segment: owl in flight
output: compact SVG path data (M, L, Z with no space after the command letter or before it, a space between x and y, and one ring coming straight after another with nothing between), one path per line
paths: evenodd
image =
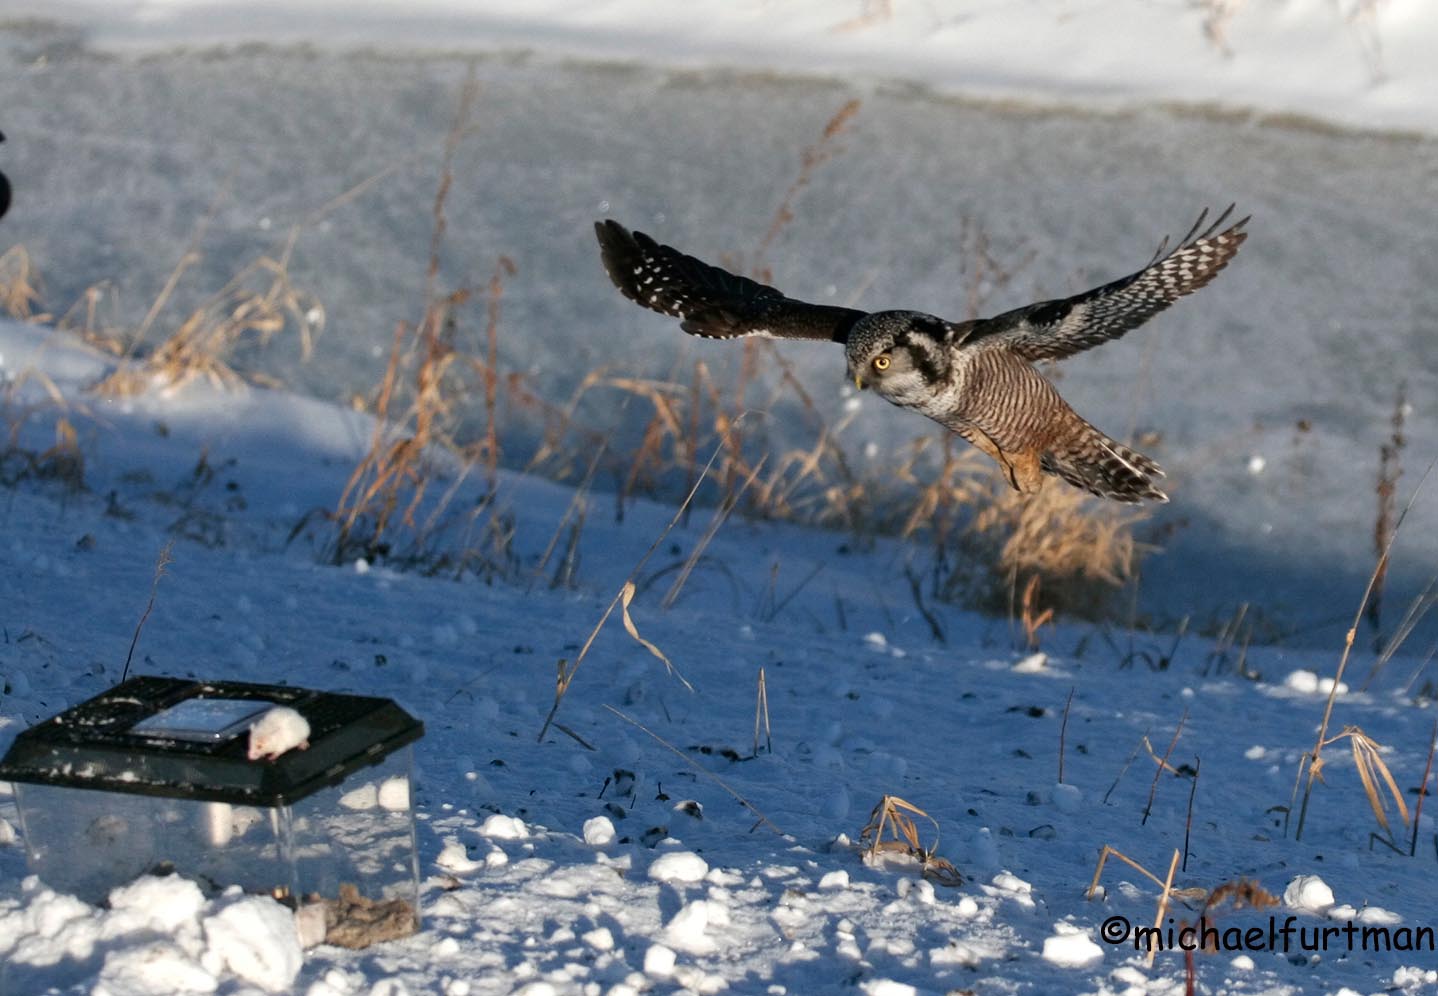
M1038 490L1046 472L1097 496L1129 503L1168 499L1154 482L1164 474L1155 462L1112 439L1078 416L1033 364L1063 358L1124 335L1183 296L1205 285L1228 263L1245 239L1247 217L1226 226L1232 206L1205 228L1206 210L1172 251L1165 240L1150 263L1138 272L1071 297L1033 304L989 318L954 322L909 309L869 312L796 300L752 279L727 272L607 219L595 224L603 262L610 279L626 297L647 308L680 319L684 332L725 340L747 336L833 341L844 345L850 378L898 406L915 409L967 440L999 463L1013 489L1027 494Z

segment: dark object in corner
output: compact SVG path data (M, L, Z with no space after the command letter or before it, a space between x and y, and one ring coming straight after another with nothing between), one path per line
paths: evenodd
M11 188L8 180L4 174L0 171L0 219L7 213L11 199ZM4 135L0 132L0 142L4 142Z

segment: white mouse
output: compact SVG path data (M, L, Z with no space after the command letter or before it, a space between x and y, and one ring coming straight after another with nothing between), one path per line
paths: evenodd
M276 706L263 714L249 729L248 759L253 760L273 760L292 749L308 749L309 723L301 714L290 707Z

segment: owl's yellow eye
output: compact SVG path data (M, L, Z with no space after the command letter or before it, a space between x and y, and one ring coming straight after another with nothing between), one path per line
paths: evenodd
M891 359L887 354L876 356L872 362L873 368L877 371L882 372L888 369L891 364Z

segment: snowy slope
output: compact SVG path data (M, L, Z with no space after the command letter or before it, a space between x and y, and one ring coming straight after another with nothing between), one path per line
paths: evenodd
M98 910L52 894L25 875L12 809L0 802L0 988L8 993L242 991L266 984L305 993L702 992L1172 992L1183 985L1183 956L1162 953L1151 970L1132 949L1098 942L1106 918L1152 921L1158 889L1129 868L1110 863L1102 902L1083 899L1101 845L1112 845L1163 876L1174 848L1189 851L1178 885L1206 889L1249 876L1288 901L1272 914L1297 926L1429 926L1438 868L1432 813L1424 813L1416 858L1369 846L1370 814L1345 746L1331 748L1302 843L1284 837L1280 813L1324 707L1312 673L1333 674L1335 654L1253 649L1244 663L1200 637L1176 645L1084 626L1045 632L1041 660L1016 649L1007 624L935 607L948 643L937 643L907 593L902 545L848 553L831 534L730 521L672 610L659 607L674 565L697 543L708 516L676 529L641 577L634 619L695 687L689 693L612 621L581 668L558 719L594 749L555 730L535 741L554 691L555 660L571 657L671 512L639 503L617 524L609 497L591 494L576 588L553 590L531 568L573 495L556 485L506 474L501 505L515 515L520 563L509 577L455 582L356 564L322 566L309 539L284 545L298 513L333 501L368 430L359 416L275 391L221 394L205 386L108 405L83 392L108 362L54 333L0 325L4 378L42 369L63 394L85 450L85 490L28 479L0 492L3 527L0 739L115 682L163 543L182 532L135 658L141 672L277 681L394 697L428 726L418 751L425 931L363 954L315 947L289 984L284 934L268 901L201 896L186 882L154 881ZM1330 949L1316 953L1227 952L1198 959L1202 990L1235 993L1433 991L1433 954ZM1359 724L1378 741L1411 804L1427 752L1432 706L1404 691L1422 662L1395 659L1371 692L1340 695L1333 724ZM965 878L958 888L924 882L911 865L866 866L854 844L872 806L887 792L925 809L940 825L920 832ZM1191 779L1161 776L1144 823L1156 763L1135 750L1145 734L1162 753L1183 719L1172 762L1201 768L1186 832ZM33 377L9 396L39 405L19 443L48 446L53 415ZM774 750L751 757L758 668L767 683ZM1266 926L1268 913L1224 913L1221 925ZM1060 727L1069 694L1063 782L1058 786ZM215 475L195 485L199 455ZM679 748L682 760L634 723Z
M85 24L95 43L130 51L170 47L302 42L330 47L465 51L526 50L694 68L719 66L875 79L915 80L949 93L1114 108L1163 102L1280 116L1297 115L1355 127L1434 132L1438 125L1432 94L1438 90L1438 70L1430 56L1438 39L1438 10L1421 0L1207 0L1195 3L1146 3L1127 0L988 2L981 0L759 0L670 3L657 0L493 0L471 5L456 0L251 2L204 0L5 0L0 10Z

